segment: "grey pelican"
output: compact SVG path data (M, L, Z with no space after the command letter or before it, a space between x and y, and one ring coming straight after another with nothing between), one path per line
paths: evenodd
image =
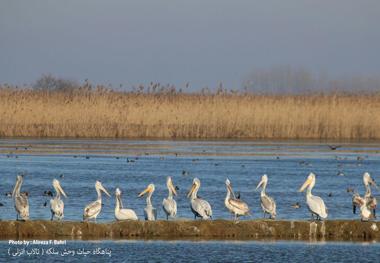
M369 208L367 205L366 199L361 197L360 196L359 194L355 193L353 196L353 203L355 203L355 208L357 205L360 209L361 220L363 221L367 221L372 218L373 218L373 215L369 209Z
M19 192L21 188L23 181L24 175L17 175L16 183L12 193L12 196L14 200L15 209L17 213L17 220L18 220L20 215L22 220L28 220L29 218L29 207L28 194Z
M149 184L145 190L141 192L138 196L141 197L148 193L146 199L146 206L144 209L145 220L151 221L155 221L157 218L157 211L153 206L151 202L151 197L154 191L155 191L155 187L154 184Z
M115 218L120 221L123 220L138 220L138 218L134 210L130 209L123 208L123 204L121 198L121 190L118 188L117 187L115 193L116 199L115 214Z
M249 215L249 208L247 204L239 199L236 199L230 182L229 179L226 179L225 184L226 184L227 192L225 199L225 205L228 210L234 215L235 219L236 220L237 220L239 216Z
M260 196L261 200L261 205L263 212L263 216L265 219L265 215L268 214L270 215L270 219L275 219L276 217L276 204L273 198L267 195L266 192L266 187L268 182L268 178L266 174L264 174L261 179L261 180L257 186L256 189L260 188L258 187L262 187L262 188Z
M194 215L194 219L196 219L196 217L200 217L203 219L211 219L212 217L212 210L210 204L205 200L198 197L197 198L197 194L201 184L199 179L194 177L192 186L187 196L190 198L191 209Z
M60 220L64 217L64 203L61 199L61 194L65 197L67 197L61 186L59 181L56 179L54 179L52 184L56 192L56 196L52 199L50 200L51 214L51 219L52 221L54 217Z
M176 217L177 211L177 204L173 197L173 195L177 195L177 193L173 184L170 176L168 176L167 179L166 183L168 190L168 197L163 199L163 204L162 202L164 212L166 213L167 221L169 217L169 216L173 218Z
M314 186L316 181L315 174L311 173L310 173L307 179L299 190L299 192L303 192L304 191L306 187L308 187L306 193L306 202L311 213L313 220L315 214L318 220L324 219L328 216L326 207L323 200L320 197L312 195L311 190L312 190Z
M91 203L84 208L83 219L85 221L86 221L90 219L94 219L96 223L96 219L98 215L101 211L102 207L102 200L101 191L105 192L104 193L110 197L111 197L107 190L103 187L102 183L96 180L95 187L97 194L97 200Z
M365 203L366 201L366 205L370 210L372 214L373 212L373 217L376 217L376 210L377 202L376 198L372 195L371 186L373 186L377 188L377 185L368 172L363 173L363 183L365 187L366 191L364 197ZM358 194L356 192L353 196L352 200L353 208L353 212L355 215L356 211L356 207L361 207L361 204L360 199L357 198Z

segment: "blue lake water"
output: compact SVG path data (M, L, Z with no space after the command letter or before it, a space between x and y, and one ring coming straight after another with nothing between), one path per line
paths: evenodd
M380 145L375 143L344 144L333 152L326 143L312 142L260 142L228 141L139 141L117 140L17 140L0 140L0 202L4 204L0 209L0 219L14 219L16 216L11 198L4 196L13 189L16 175L21 172L27 173L22 190L30 193L30 211L31 219L50 219L49 205L44 208L44 204L50 197L43 196L44 191L53 190L51 184L53 178L58 178L68 197L65 201L65 220L81 220L84 206L97 198L93 183L99 179L113 196L109 198L103 195L104 205L98 221L114 221L115 187L122 188L124 206L134 209L139 217L143 219L143 209L146 201L136 196L150 183L154 183L156 187L152 200L158 211L158 218L165 218L161 206L162 200L167 194L165 181L167 176L172 176L175 185L179 187L177 200L178 206L178 218L193 218L189 206L189 202L186 196L194 177L198 177L202 184L198 194L209 201L213 209L214 218L231 218L223 204L226 191L224 182L227 177L231 180L234 190L241 193L241 197L251 208L252 216L245 219L262 217L259 197L260 192L254 190L264 172L269 178L267 192L276 200L278 219L308 219L310 216L306 207L304 194L297 191L311 171L317 175L317 181L313 193L323 198L329 210L329 219L354 219L359 217L352 214L351 199L352 193L347 193L347 188L353 188L363 194L362 174L367 171L371 173L374 179L380 180ZM290 206L298 201L301 205L301 209L295 209ZM375 197L380 193L374 189Z

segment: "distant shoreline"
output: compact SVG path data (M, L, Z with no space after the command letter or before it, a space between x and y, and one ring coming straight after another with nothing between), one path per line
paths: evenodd
M69 91L49 91L4 87L0 86L0 138L54 138L111 139L174 140L306 140L333 141L374 141L380 139L380 94L321 94L299 95L262 95L233 93L225 91L216 93L201 94L185 93L174 91L148 92L119 92L105 89L82 87Z

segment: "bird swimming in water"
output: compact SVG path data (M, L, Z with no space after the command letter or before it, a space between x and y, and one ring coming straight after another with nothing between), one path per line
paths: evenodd
M275 219L277 214L276 213L276 204L273 198L267 195L266 192L266 188L268 181L268 176L265 174L264 174L261 179L261 180L257 186L256 189L260 188L258 187L262 187L262 188L260 196L261 201L261 205L263 212L263 216L265 219L265 215L268 214L270 215L270 219Z
M85 221L89 221L87 220L94 219L96 223L96 219L97 217L101 211L102 207L102 198L101 191L102 191L107 195L110 197L111 197L107 190L103 187L102 183L96 180L95 187L97 194L97 200L91 203L84 208L83 219Z
M153 184L149 184L145 190L141 192L138 196L141 197L145 195L147 192L146 203L146 207L144 208L144 212L145 220L150 221L155 221L157 218L157 212L156 208L154 208L151 201L151 197L153 193L155 190L155 185Z
M228 210L234 215L234 220L237 221L239 216L249 215L249 208L247 204L239 199L235 198L235 196L229 179L226 179L225 185L226 183L227 193L225 199L225 205Z
M61 186L59 181L56 179L54 179L52 184L56 192L56 196L52 199L50 200L51 214L51 219L52 221L55 217L56 218L59 220L61 220L64 216L64 203L61 199L61 193L64 197L68 198L67 197L64 191Z
M29 218L29 204L28 195L20 192L21 187L24 179L24 175L17 175L16 183L12 193L12 196L14 200L15 209L17 213L17 217L16 220L19 220L19 216L20 216L22 220L28 220Z
M168 176L167 179L166 183L168 190L168 197L163 199L163 204L162 202L164 212L165 212L167 220L168 220L169 217L173 218L176 217L177 211L177 204L173 197L173 195L177 196L177 193L170 176Z
M123 205L121 197L121 190L118 188L116 188L115 193L116 198L115 215L116 220L120 220L118 221L125 220L138 220L138 218L134 210L124 208Z
M203 219L211 219L212 217L212 210L210 204L205 200L197 196L198 191L201 185L200 181L198 178L194 178L192 186L188 193L187 197L190 198L190 207L194 215L194 219L198 218L196 217L200 217Z
M314 219L314 215L315 215L317 220L326 219L328 215L327 213L327 209L322 198L312 195L311 191L315 185L316 180L315 175L316 174L310 173L307 179L300 189L299 188L299 192L303 192L307 186L306 197L306 202L311 213L312 219Z

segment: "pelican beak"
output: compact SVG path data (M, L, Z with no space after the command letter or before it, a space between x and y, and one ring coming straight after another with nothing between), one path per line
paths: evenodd
M189 191L187 197L189 198L193 192L196 186L193 182L192 186Z
M60 184L58 184L58 189L63 196L67 198L67 196L62 188Z
M310 185L311 181L311 178L308 178L299 190L299 192L303 192L308 185Z
M264 181L262 179L257 186L256 189L256 190L261 187Z
M177 193L175 188L171 180L169 186L171 189L171 190L176 197L177 195Z
M102 184L100 188L107 196L108 194L108 197L112 197L111 196L108 192L103 186Z
M145 195L143 194L147 194L146 193L151 191L150 187L148 186L147 188L138 195L138 197L141 197Z
M232 188L230 184L228 184L227 187L232 194L233 192Z

